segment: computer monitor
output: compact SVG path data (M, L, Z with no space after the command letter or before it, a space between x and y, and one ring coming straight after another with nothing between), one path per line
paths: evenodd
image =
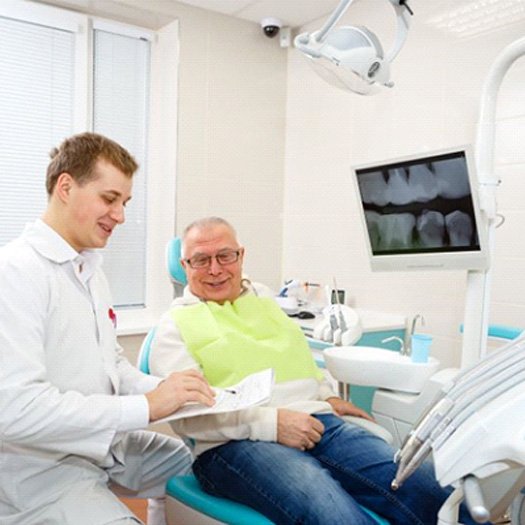
M470 269L486 269L488 264L487 232L486 222L479 209L475 163L471 147L465 146L456 148L408 156L387 161L376 162L352 168L356 184L360 213L365 231L372 270L377 271L395 270Z

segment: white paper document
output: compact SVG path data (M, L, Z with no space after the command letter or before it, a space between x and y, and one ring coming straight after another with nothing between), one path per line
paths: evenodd
M270 399L274 379L273 369L267 369L250 375L237 384L227 388L221 388L215 387L214 390L216 392L215 403L211 408L198 403L189 403L170 416L157 421L154 423L161 423L184 418L202 415L215 414L240 410L265 403Z

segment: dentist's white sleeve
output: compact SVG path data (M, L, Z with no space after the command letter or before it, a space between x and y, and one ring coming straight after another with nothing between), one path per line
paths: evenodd
M71 454L101 460L105 457L118 432L145 428L149 420L149 411L146 398L142 395L119 396L102 393L89 393L90 382L95 380L78 370L79 391L71 390L61 391L48 380L51 355L56 363L67 359L77 352L89 352L90 348L84 348L80 337L76 348L62 348L58 346L46 349L45 344L52 330L75 330L75 322L83 322L71 315L72 327L62 326L50 326L48 322L48 311L54 307L50 282L56 269L39 261L30 261L17 266L0 260L0 441L18 446L28 446L39 451L59 454L65 456ZM147 378L143 384L149 387L159 379ZM60 373L58 364L55 368L55 374Z

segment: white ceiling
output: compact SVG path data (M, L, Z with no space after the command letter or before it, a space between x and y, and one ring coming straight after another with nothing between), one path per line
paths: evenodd
M331 13L339 3L339 0L177 0L182 3L222 13L228 15L258 23L265 17L274 17L282 21L283 26L298 27L323 17Z
M124 5L140 9L146 19L150 19L154 27L160 27L159 23L176 17L180 3L257 23L266 17L274 17L279 19L283 26L297 28L318 20L324 23L341 0L32 0L87 12L93 9L98 10L102 13L111 13L114 6ZM409 5L415 14L413 21L421 25L426 25L460 38L467 38L515 24L523 24L525 20L525 0L408 0ZM358 2L362 8L374 10L378 7L387 7L391 0L354 0L351 7ZM147 25L147 20L142 21Z
M525 0L407 0L419 21L459 37L466 37L525 21ZM179 2L258 23L265 17L275 17L282 21L282 26L299 27L319 19L326 20L327 16L332 13L341 0L164 0L164 5L170 5L170 1ZM388 4L385 0L366 0L371 9L376 8L376 4ZM354 0L354 4L364 0ZM127 0L116 0L122 2Z

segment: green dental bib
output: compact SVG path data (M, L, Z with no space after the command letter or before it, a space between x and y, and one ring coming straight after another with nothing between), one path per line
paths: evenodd
M200 365L207 379L213 386L226 387L237 383L250 374L268 368L273 368L276 382L310 378L322 379L322 374L315 363L305 338L298 325L288 318L272 298L261 298L250 294L242 297L233 302L226 302L222 305L212 302L202 303L182 308L174 308L171 314L190 353Z

